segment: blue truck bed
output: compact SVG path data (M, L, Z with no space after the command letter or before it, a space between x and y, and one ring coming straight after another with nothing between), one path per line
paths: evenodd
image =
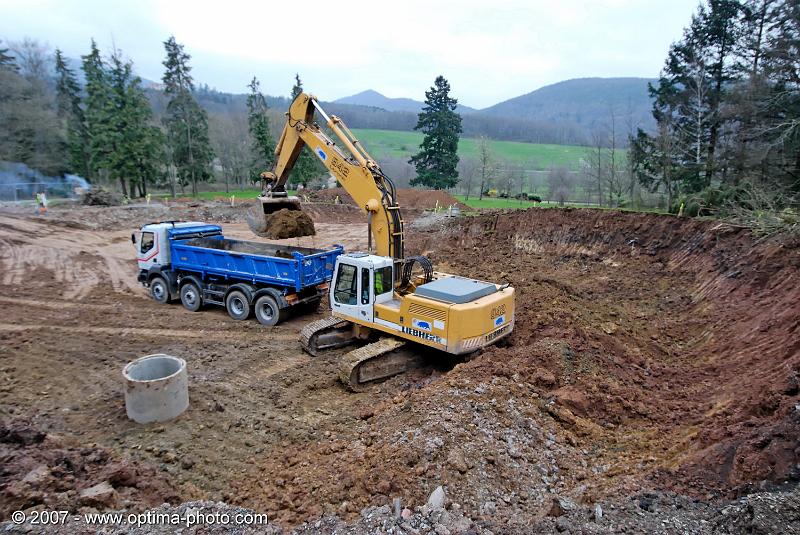
M331 279L336 259L343 251L343 247L338 245L329 250L323 250L228 239L223 236L221 227L214 225L205 225L196 227L175 228L169 232L172 268L196 273L204 277L210 276L232 281L245 281L255 283L262 283L294 289L298 292L304 288L318 285Z

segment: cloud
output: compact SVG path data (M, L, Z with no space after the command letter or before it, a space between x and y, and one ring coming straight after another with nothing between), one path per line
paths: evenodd
M1 0L0 7L0 35L18 39L26 34L62 47L70 56L85 53L92 35L106 48L113 42L134 60L138 71L147 78L160 79L164 39L173 33L192 55L195 79L222 90L242 92L251 76L258 75L266 93L288 94L294 72L300 72L308 88L324 98L335 98L371 88L389 95L421 98L437 74L444 74L450 80L454 93L464 104L482 107L564 79L587 76L656 76L672 40L677 39L696 6L696 0L505 0L483 1L463 0L383 2L373 0L282 2L157 0L112 2L89 0L77 2Z

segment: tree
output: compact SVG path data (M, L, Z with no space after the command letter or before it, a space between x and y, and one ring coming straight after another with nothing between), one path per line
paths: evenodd
M307 146L304 146L292 170L289 180L289 184L302 184L307 185L309 181L313 180L325 174L326 170L325 168ZM292 101L303 92L303 88L302 81L299 74L295 74L295 82L291 91L291 97Z
M667 208L671 209L676 190L676 184L680 178L681 172L680 156L677 152L677 144L668 124L661 123L655 136L648 135L640 128L635 137L630 138L630 152L629 156L633 172L641 185L654 192L661 188L667 193Z
M101 56L94 39L92 39L89 54L82 56L85 81L85 109L84 113L87 142L88 162L86 179L93 180L107 174L111 152L113 151L114 127L111 116L113 111L112 92L107 67Z
M252 138L252 152L250 170L250 177L253 182L257 181L261 172L273 165L275 157L275 143L270 131L266 100L260 90L260 84L255 76L248 86L251 91L247 98L248 120L249 131Z
M422 185L435 189L444 189L454 187L458 182L457 164L459 159L457 153L459 136L462 131L462 118L456 111L457 100L449 96L450 86L446 79L440 75L436 79L433 87L426 91L425 105L418 117L418 122L414 129L423 131L424 136L419 152L409 160L417 169L417 176L410 184L415 185Z
M291 100L294 100L297 96L303 92L303 88L302 81L298 73L296 73L295 78L295 82L292 88L291 93Z
M742 28L739 20L744 6L737 0L708 0L708 5L700 5L689 26L684 32L683 38L671 47L657 86L651 86L650 91L654 98L653 115L659 125L664 124L673 129L672 136L679 146L687 173L683 173L683 188L688 191L698 191L709 186L717 173L724 173L724 168L718 165L717 159L720 134L724 129L724 116L721 111L723 101L737 75L734 58L735 45L741 40Z
M27 39L21 43L9 43L13 53L13 60L4 48L1 52L0 71L0 160L22 163L45 174L52 175L60 174L67 170L64 137L55 108L52 92L49 88L49 71L52 59L46 47L32 40Z
M574 178L570 172L565 167L554 167L549 170L547 177L550 198L557 201L562 206L570 197L574 188L575 183Z
M242 189L250 183L250 177L253 153L252 140L247 123L239 114L211 114L209 118L209 129L210 139L215 152L219 157L226 193L229 192L231 183Z
M13 56L9 55L9 48L0 48L0 69L6 69L17 73L19 69Z
M112 150L108 160L109 170L109 178L119 180L123 193L132 197L136 195L143 196L147 194L147 184L154 182L160 170L160 163L163 155L162 144L163 139L160 130L152 124L152 112L147 98L141 85L141 79L133 74L132 63L128 60L124 60L119 50L114 50L110 58L109 80L111 88L111 112L110 117L113 128L110 138Z
M193 95L194 86L188 63L191 57L172 35L164 44L167 57L163 63L166 69L162 79L165 87L165 94L170 98L163 121L167 131L167 141L176 176L181 186L191 183L192 193L196 197L198 190L197 183L211 178L211 163L214 157L208 137L208 121L206 113L199 105Z
M491 185L492 176L494 172L494 157L491 150L488 138L485 136L480 136L478 143L478 160L477 165L480 178L479 199L481 201L485 191L487 191Z
M67 151L69 158L69 167L70 171L83 177L89 177L89 142L84 111L81 105L80 88L74 72L67 64L60 50L56 48L55 57L55 66L57 78L56 83L56 100L58 116L66 133Z

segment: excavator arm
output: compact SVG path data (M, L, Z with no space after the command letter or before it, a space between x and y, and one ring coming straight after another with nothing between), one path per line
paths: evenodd
M287 119L275 151L276 159L272 171L263 173L264 187L260 198L265 216L270 213L273 199L279 203L285 198L285 184L304 146L309 148L367 215L370 249L374 240L376 254L393 258L398 263L404 259L403 242L403 222L398 204L395 185L382 171L378 164L373 160L343 121L335 115L328 116L313 95L301 93L293 101L286 115ZM339 140L341 145L333 141L314 120L315 112L323 118L325 124Z

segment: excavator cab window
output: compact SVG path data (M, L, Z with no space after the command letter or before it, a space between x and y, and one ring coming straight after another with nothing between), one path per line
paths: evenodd
M386 267L375 269L374 274L374 292L376 296L390 291L393 289L392 266L386 266Z
M334 294L334 298L336 302L342 304L357 305L357 286L356 267L348 264L340 264L336 278L336 284Z
M366 268L361 268L361 304L370 304L370 279L369 270Z

